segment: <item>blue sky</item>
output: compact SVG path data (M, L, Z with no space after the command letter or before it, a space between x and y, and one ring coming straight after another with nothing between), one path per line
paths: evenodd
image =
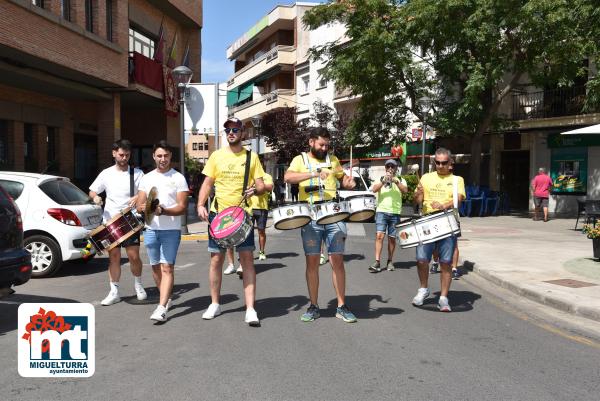
M226 48L242 35L277 5L285 5L294 4L294 1L276 0L204 0L203 5L202 54L202 83L226 82L233 72L233 64L226 59ZM326 2L323 0L311 0L311 2Z

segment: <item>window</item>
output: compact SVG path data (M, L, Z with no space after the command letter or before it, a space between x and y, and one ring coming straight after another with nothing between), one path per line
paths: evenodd
M85 0L85 22L86 30L93 32L93 23L94 23L93 19L94 15L93 10L93 0Z
M110 41L114 40L113 39L113 1L111 0L106 0L106 39Z
M301 77L301 85L300 89L301 95L308 94L310 90L310 79L309 75L306 75Z
M154 55L155 41L148 36L130 27L129 30L129 52L136 52L141 54L151 59Z
M61 14L62 18L66 20L71 21L71 1L69 0L61 0Z
M4 120L0 120L0 168L7 168L9 163L8 158L8 121Z
M327 79L323 77L323 70L319 70L318 73L318 84L317 89L327 88Z
M34 157L34 149L33 132L34 128L32 124L25 123L24 126L24 151L25 171L30 172L37 172L38 166L37 161Z
M43 182L39 187L47 196L60 205L83 205L92 203L91 199L82 191L69 181L59 179Z
M192 149L194 150L198 150L198 143L193 143L192 145Z
M32 4L38 7L43 8L44 8L44 0L32 0Z
M1 187L14 199L12 200L17 200L20 196L22 193L25 185L19 182L8 180L0 180L0 187Z

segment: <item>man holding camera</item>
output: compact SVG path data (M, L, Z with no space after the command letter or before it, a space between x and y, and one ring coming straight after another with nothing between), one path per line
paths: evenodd
M402 209L402 194L408 191L407 183L404 179L396 177L398 165L395 160L390 159L385 162L385 175L381 177L379 181L372 185L371 191L377 194L377 206L375 220L376 226L375 259L374 263L369 266L369 272L376 273L385 269L381 266L380 259L383 246L384 238L387 232L388 240L388 258L385 267L388 271L394 271L393 260L393 256L396 244L396 230L395 226L399 223Z

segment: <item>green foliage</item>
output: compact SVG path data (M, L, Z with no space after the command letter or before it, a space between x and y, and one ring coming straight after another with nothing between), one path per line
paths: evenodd
M336 82L337 88L346 88L361 98L355 115L349 125L346 136L349 143L375 146L402 141L411 113L423 120L423 108L417 101L425 95L431 99L431 116L427 117L428 125L434 126L437 135L465 136L471 138L473 158L479 157L481 150L481 138L484 133L513 125L506 117L499 114L501 102L515 90L528 85L539 87L563 87L573 85L575 79L587 76L589 72L584 60L598 58L600 39L600 8L597 0L413 0L409 1L371 0L339 0L315 7L305 14L303 21L311 29L338 21L346 26L349 43L332 42L311 49L311 58L326 60L324 76ZM589 81L587 107L600 103L600 78ZM478 180L479 169L471 170ZM392 134L391 129L397 129L398 133Z
M191 158L186 154L185 155L185 170L188 175L192 177L202 172L204 165L198 161Z
M405 205L413 204L414 200L414 192L418 184L419 180L418 175L402 175L402 178L407 182L408 192L402 194L402 200Z

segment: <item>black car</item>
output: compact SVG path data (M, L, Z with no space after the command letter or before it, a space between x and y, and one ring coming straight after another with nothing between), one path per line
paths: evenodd
M23 225L20 210L10 196L0 187L0 295L13 285L20 285L25 283L30 279L32 270L31 259L31 255L23 247Z

